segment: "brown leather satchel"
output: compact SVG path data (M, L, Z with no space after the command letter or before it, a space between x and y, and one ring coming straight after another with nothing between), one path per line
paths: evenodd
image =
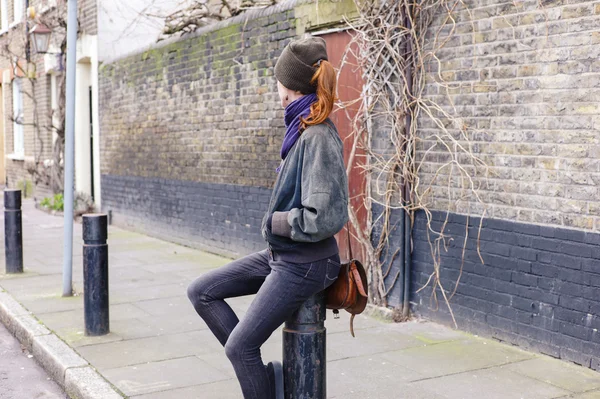
M363 312L366 307L368 298L368 289L366 272L362 264L358 260L353 259L350 238L350 232L347 224L346 226L348 239L349 261L342 264L340 270L337 280L330 286L326 290L326 307L333 310L335 318L339 318L339 309L344 309L352 315L350 319L350 331L352 336L355 337L353 326L353 320L355 315Z

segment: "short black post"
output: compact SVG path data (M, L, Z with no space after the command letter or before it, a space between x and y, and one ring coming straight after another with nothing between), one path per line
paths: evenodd
M5 210L4 214L5 220L5 255L6 273L23 273L23 256L22 231L21 190L7 189L4 192L4 204Z
M106 214L88 214L83 216L83 238L84 242L83 251L84 283L84 304L85 334L88 336L98 336L110 333L109 324L109 292L107 226L108 219Z
M311 297L286 321L283 331L283 362L285 395L285 399L326 399L326 330L324 324L326 316L325 292L323 291Z

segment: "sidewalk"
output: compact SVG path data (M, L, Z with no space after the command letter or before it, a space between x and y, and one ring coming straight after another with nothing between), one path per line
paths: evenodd
M207 270L228 263L227 259L109 226L111 333L103 337L85 337L83 333L83 297L64 298L60 296L62 283L63 219L34 209L32 201L23 201L23 222L25 274L16 276L0 274L0 286L78 353L123 394L136 399L225 399L242 398L234 373L221 346L194 311L186 296L187 284ZM523 351L516 347L477 337L428 322L387 323L362 315L355 319L356 338L350 337L346 313L336 321L328 311L327 374L328 397L342 399L476 399L547 399L551 398L600 399L600 373L545 356ZM75 224L73 275L75 289L79 294L82 289L82 250L81 225ZM263 348L264 360L281 359L281 331L276 331ZM227 300L241 318L253 297ZM0 273L4 273L4 256L2 248Z

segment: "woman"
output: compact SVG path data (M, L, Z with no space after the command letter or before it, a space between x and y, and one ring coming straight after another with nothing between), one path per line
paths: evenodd
M280 362L272 362L265 366L261 358L260 347L269 337L306 299L330 286L338 276L340 265L339 250L334 236L347 222L348 188L343 159L342 143L329 117L335 100L336 74L327 57L325 40L318 38L309 38L292 42L284 49L275 66L279 97L284 108L286 130L281 151L282 162L277 169L278 175L261 229L269 248L245 257L199 277L188 287L188 296L194 307L224 347L226 354L232 363L245 399L283 399L283 376ZM240 321L224 299L257 293L244 318Z

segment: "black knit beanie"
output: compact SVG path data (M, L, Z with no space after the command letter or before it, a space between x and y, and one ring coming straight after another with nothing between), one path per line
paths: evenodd
M283 86L291 90L298 91L304 94L315 93L317 88L309 83L317 69L313 65L322 60L328 60L325 40L319 37L310 37L304 39L296 40L291 42L285 47L276 63L274 72L277 80L283 84Z

